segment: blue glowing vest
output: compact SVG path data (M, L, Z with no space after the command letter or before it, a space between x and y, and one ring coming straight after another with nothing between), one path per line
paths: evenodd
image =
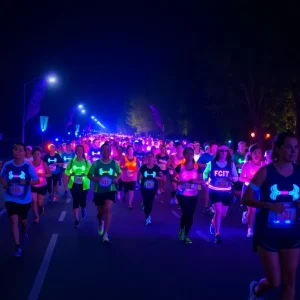
M219 167L215 161L211 161L211 169L209 178L210 178L208 187L211 191L218 192L229 192L231 191L232 183L232 169L230 163L227 163L225 167L223 168Z

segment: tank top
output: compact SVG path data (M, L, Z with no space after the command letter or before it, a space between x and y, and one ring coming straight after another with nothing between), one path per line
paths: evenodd
M123 170L122 173L122 179L124 182L137 181L137 171L138 169L136 157L133 157L133 160L129 160L127 155L125 156L124 157L125 163L125 167L127 167L127 170Z
M243 168L246 168L246 173L245 171L246 177L250 180L252 180L254 176L257 172L263 165L262 161L260 165L256 165L254 164L250 161L249 161L244 164Z
M267 172L266 178L260 189L261 195L261 199L260 201L272 203L284 203L286 210L281 214L279 214L267 209L257 209L255 218L254 233L257 236L274 236L286 238L291 236L300 238L300 219L299 210L296 203L299 199L300 191L300 167L294 164L294 171L290 176L286 177L280 175L273 164L265 165Z
M178 158L176 154L172 155L174 156L173 167L175 168L180 164L184 164L185 162L185 158L180 159L182 160L178 159ZM175 173L174 172L173 170L169 170L169 172L171 175Z
M167 155L163 157L159 154L156 156L158 165L162 171L165 171L167 167L168 157Z
M232 169L231 164L227 162L226 166L222 168L218 165L216 161L211 161L211 169L209 179L209 184L208 186L211 191L219 193L230 192L231 192L232 184L232 180L230 179L232 176Z
M43 162L42 160L39 166L35 166L33 165L38 175L41 174L46 174L43 164ZM46 185L47 185L46 178L44 177L39 177L40 183L36 185L33 186L36 187L42 187Z
M187 170L183 162L180 166L180 172L178 175L178 177L180 181L187 181L192 179L195 180L198 178L198 164L194 164L194 168L191 170ZM177 188L177 194L178 194L186 196L194 196L198 195L198 185L196 184L187 183L183 184L179 184Z

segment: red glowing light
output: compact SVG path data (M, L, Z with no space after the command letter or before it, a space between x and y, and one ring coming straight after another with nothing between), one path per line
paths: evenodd
M253 132L249 135L253 138L255 138L256 134Z
M269 139L271 136L271 134L267 133L265 136L266 139Z

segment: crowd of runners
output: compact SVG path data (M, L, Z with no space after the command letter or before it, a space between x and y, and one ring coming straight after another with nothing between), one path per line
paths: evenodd
M15 248L14 256L21 256L23 247L28 239L28 213L31 208L34 215L34 224L38 224L45 211L44 202L46 195L52 203L58 200L58 184L64 187L64 197L73 196L74 228L80 227L80 219L87 218L86 200L88 191L92 189L94 193L93 201L97 209L98 231L104 243L110 243L108 234L112 218L112 207L114 202L118 200L128 204L129 211L138 204L142 208L145 218L145 225L149 226L152 221L151 216L154 199L165 192L165 184L171 184L170 205L179 205L181 213L178 235L179 240L187 244L191 244L190 230L193 224L193 217L198 201L198 193L202 191L204 202L204 214L211 215L211 221L206 225L217 245L222 243L221 235L222 223L233 199L240 201L243 224L247 224L246 236L253 239L253 249L259 253L267 278L251 282L249 299L258 299L266 290L276 287L282 283L282 299L294 299L296 274L299 260L300 236L299 196L300 192L300 169L295 163L298 158L298 141L293 133L282 133L276 137L273 149L263 153L259 145L255 144L248 147L244 141L239 142L235 154L226 143L205 143L201 146L199 142L188 143L184 141L163 141L150 138L134 138L116 135L97 135L83 138L79 141L57 145L49 144L45 152L41 147L33 147L18 143L13 146L13 159L3 164L0 180L5 191L4 200L10 223ZM136 204L134 194L141 192L143 202Z

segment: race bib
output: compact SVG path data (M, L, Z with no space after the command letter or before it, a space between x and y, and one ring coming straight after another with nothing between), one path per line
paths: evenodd
M14 184L16 185L11 185L10 188L10 193L15 196L20 196L24 194L24 186L22 185Z
M215 186L217 187L224 188L228 188L229 186L229 181L225 179L226 180L222 179L217 179L215 182Z
M99 185L102 187L107 187L111 185L112 181L113 180L107 177L104 177L99 181Z
M81 176L75 176L75 178L74 182L77 184L82 184L83 182L83 177Z
M50 171L55 171L56 170L56 166L54 165L50 165L49 167Z
M63 167L65 170L67 168L67 164L69 163L65 163L64 162Z
M146 180L144 183L144 187L147 189L154 189L155 183L153 180Z
M271 211L269 211L268 220L268 227L271 228L291 228L294 226L296 219L297 215L297 211L296 207L293 207L289 205L289 207L288 205L283 213L278 213Z
M127 171L127 176L130 177L132 177L134 175L134 171L130 170Z
M185 184L185 190L191 190L189 191L195 190L195 184Z

